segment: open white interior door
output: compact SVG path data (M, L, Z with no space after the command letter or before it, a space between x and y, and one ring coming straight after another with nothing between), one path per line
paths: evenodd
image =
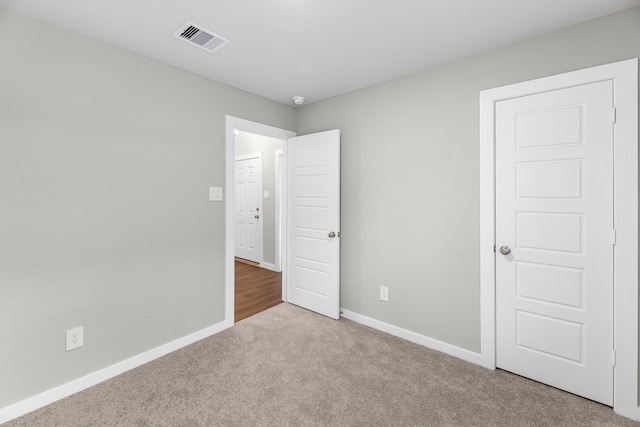
M287 300L291 303L335 319L340 317L340 130L333 130L288 139L288 150L287 173L288 177L287 236Z

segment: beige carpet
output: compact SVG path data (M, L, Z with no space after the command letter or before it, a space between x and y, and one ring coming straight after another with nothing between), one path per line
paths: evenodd
M610 408L502 371L491 371L362 326L347 320L334 321L288 304L282 304L240 322L230 329L9 423L5 427L31 426L385 426L639 426L640 424L616 415Z

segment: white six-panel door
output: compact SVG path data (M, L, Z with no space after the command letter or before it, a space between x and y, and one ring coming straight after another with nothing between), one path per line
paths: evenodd
M258 263L262 262L262 160L261 153L253 155L240 156L236 158L234 170L235 174L235 183L236 205L235 213L236 223L235 256Z
M496 107L496 334L497 366L516 373L609 405L613 403L613 98L611 80L497 102Z
M288 139L288 153L287 170L288 174L287 253L287 300L292 303L335 319L339 319L340 270L340 130L333 130Z

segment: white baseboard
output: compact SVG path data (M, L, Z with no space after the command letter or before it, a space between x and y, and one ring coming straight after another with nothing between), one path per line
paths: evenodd
M260 265L261 268L264 268L272 271L279 272L282 270L278 269L276 265L274 264L263 262L261 262Z
M378 320L343 309L342 312L342 317L389 334L455 357L476 364L481 365L482 359L480 353L476 353L429 337L392 325L379 321Z
M28 413L81 391L170 353L198 341L218 333L233 326L233 322L224 321L170 342L112 365L89 374L6 407L0 409L0 424L10 421Z

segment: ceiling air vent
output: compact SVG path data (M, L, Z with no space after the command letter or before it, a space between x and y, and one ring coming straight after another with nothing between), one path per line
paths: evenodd
M187 20L173 35L177 38L181 39L197 46L210 52L213 52L219 49L229 42L229 41L188 21Z

